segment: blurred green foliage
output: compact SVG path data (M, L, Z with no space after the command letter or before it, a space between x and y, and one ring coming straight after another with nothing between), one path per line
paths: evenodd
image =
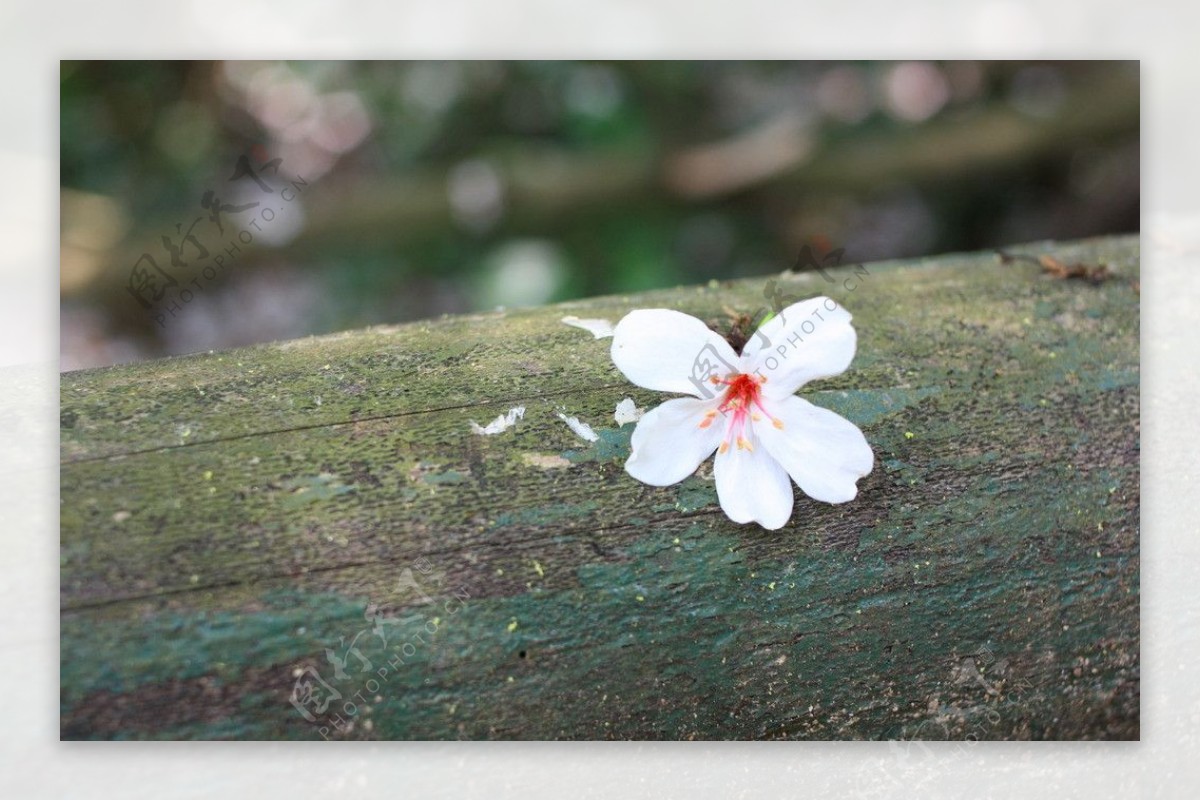
M63 200L63 369L508 305L528 304L779 271L792 265L801 243L845 247L848 261L978 249L1019 241L1137 230L1139 137L1136 120L1079 135L1059 149L1013 147L985 163L943 177L925 170L910 176L889 154L892 140L905 147L945 121L965 127L995 108L1043 121L1062 113L1113 64L721 62L63 62L61 69L61 181ZM237 156L251 151L283 158L283 170L308 178L303 228L287 241L256 247L236 274L222 279L167 325L158 324L122 290L131 260L199 208L202 191L225 185ZM723 159L719 143L737 143L748 175L721 192L684 192L669 179L671 158L692 151ZM887 165L878 182L805 181L804 169L844 143L871 142L866 156ZM590 191L622 176L622 165L650 165L619 192ZM520 195L512 188L532 156L545 168ZM578 170L599 158L611 159L612 169ZM790 142L808 149L788 161Z

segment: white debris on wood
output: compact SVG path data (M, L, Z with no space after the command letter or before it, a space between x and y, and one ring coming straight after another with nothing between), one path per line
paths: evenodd
M500 415L486 426L481 426L473 420L470 420L471 431L479 435L493 435L498 434L513 426L518 419L522 419L525 412L525 406L520 406L510 409L508 413Z
M636 422L643 416L644 411L637 408L632 398L626 398L617 404L614 415L615 420L620 427L627 423Z
M609 321L604 319L594 318L582 319L572 315L562 318L561 322L571 326L586 330L593 334L595 339L599 339L613 336L613 324Z
M556 412L556 415L568 425L576 435L589 442L596 442L599 438L589 424L580 421L577 417L569 417L562 412Z

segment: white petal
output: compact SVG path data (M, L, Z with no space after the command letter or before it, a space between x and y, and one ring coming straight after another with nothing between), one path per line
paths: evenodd
M631 455L625 465L627 472L637 480L656 486L665 486L679 482L691 474L716 449L724 432L722 421L718 415L707 428L699 428L706 412L714 407L713 403L691 398L680 398L667 401L646 413L639 421L631 437Z
M747 428L751 450L737 447L735 443L724 453L718 453L714 466L714 473L720 505L732 521L739 523L757 522L766 529L778 529L788 522L793 509L794 492L786 471L770 455L755 438L751 430Z
M633 399L628 397L618 403L614 412L614 418L618 426L622 426L630 422L637 422L644 414L644 410L637 408Z
M524 405L512 408L506 415L500 415L492 421L485 427L480 425L473 420L469 421L471 429L474 433L481 435L494 435L502 432L515 424L516 420L523 418L525 411Z
M614 363L631 382L648 389L709 398L716 394L708 378L714 375L722 377L737 370L738 358L728 343L698 319L674 310L648 309L634 311L625 316L615 327L611 352Z
M861 431L852 423L833 412L793 396L785 399L767 401L764 405L768 412L783 423L783 429L777 429L765 418L753 425L766 450L782 465L800 488L812 498L829 503L842 503L853 499L857 493L856 480L872 472L874 455Z
M748 373L761 372L768 379L762 390L767 397L780 398L792 395L802 386L811 381L840 374L850 365L856 350L856 333L851 323L851 315L833 300L825 297L819 297L792 304L759 328L743 349L743 368Z
M562 412L556 412L556 415L567 424L576 435L588 442L596 442L599 438L590 425L573 416L569 417Z
M605 319L595 318L587 318L583 319L570 315L561 319L562 323L588 331L593 334L595 339L605 338L613 335L613 327L611 322Z

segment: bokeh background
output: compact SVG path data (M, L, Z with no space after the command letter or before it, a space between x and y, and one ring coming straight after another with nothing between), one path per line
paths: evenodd
M70 370L456 313L803 269L796 259L805 245L818 254L843 247L845 263L1139 230L1139 72L1137 62L466 62L65 62L61 62L61 369Z

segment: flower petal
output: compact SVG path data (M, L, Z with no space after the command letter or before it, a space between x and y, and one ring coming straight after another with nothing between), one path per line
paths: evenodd
M707 411L714 408L714 403L692 398L679 398L667 401L646 413L638 422L631 438L632 453L625 465L626 471L637 480L655 486L665 486L677 483L693 473L697 468L717 447L723 434L723 427L719 418L701 429Z
M732 446L724 453L718 453L714 465L714 473L720 505L732 521L739 523L757 522L766 529L775 530L787 523L793 510L794 494L787 472L762 446L748 426L746 431L751 449Z
M768 379L762 390L767 397L780 398L790 396L805 384L813 380L837 375L845 371L851 362L856 351L856 333L851 323L851 314L833 300L823 296L792 304L761 326L743 348L743 371L749 373L761 372Z
M862 432L851 422L833 412L793 396L785 399L769 401L766 405L768 412L783 423L783 429L776 428L766 420L756 424L756 431L767 452L777 460L801 489L813 499L830 503L842 503L853 499L857 493L856 480L872 472L874 455Z
M674 310L660 309L646 309L629 312L615 327L611 352L614 363L631 382L648 389L707 398L715 394L704 382L713 374L723 377L737 368L738 358L728 343L695 317Z

